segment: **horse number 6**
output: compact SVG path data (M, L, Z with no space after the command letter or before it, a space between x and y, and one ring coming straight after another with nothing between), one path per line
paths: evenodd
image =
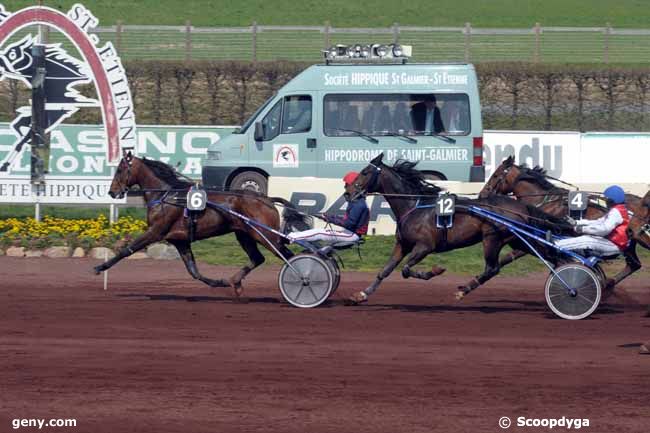
M194 211L200 211L205 209L206 205L206 196L205 191L198 189L193 189L188 192L187 207L188 209Z

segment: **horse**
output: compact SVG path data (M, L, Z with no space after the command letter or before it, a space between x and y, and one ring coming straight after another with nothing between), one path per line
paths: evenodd
M355 198L371 192L382 194L388 202L397 221L396 240L391 257L371 285L362 291L354 293L350 299L354 303L364 302L392 272L407 255L407 262L402 271L402 277L428 280L443 273L445 269L434 264L430 272L417 271L410 269L431 253L439 253L473 245L479 242L483 243L485 266L484 272L459 288L456 297L460 299L499 273L499 254L502 248L508 244L517 249L526 249L525 245L504 226L470 212L467 208L472 205L489 209L513 220L545 229L568 229L566 222L548 215L532 207L505 196L495 196L480 200L457 197L453 226L447 228L437 227L435 212L432 205L442 189L426 181L423 173L414 168L417 162L398 160L392 167L383 163L382 152L362 170L353 185Z
M279 203L285 208L284 217L292 224L302 227L308 227L306 216L295 211L291 203L281 198L268 197L251 191L235 191L209 192L207 196L208 202L206 209L196 216L186 214L185 203L186 193L193 184L165 163L135 156L130 151L125 153L116 170L109 191L111 198L123 198L132 187L139 186L147 206L147 230L130 244L118 251L115 257L94 268L96 275L108 269L121 260L155 242L166 241L177 249L188 271L192 277L212 287L232 287L238 297L243 293L241 281L254 269L266 261L256 245L261 244L276 255L288 259L294 255L285 245L289 242L278 234L262 229L256 230L241 219L212 204L216 203L276 230L280 230L280 215L274 204ZM204 277L198 270L191 247L193 241L235 232L236 239L251 261L226 281Z
M497 194L513 194L518 200L536 207L549 214L559 217L568 215L568 190L556 186L550 182L544 169L540 167L529 168L525 165L518 165L514 163L514 157L510 156L502 162L488 180L479 194L479 198L485 198ZM626 194L625 206L633 212L629 227L631 243L623 253L627 266L613 278L607 280L605 289L611 291L613 287L625 278L641 268L641 263L636 252L636 243L650 250L650 231L648 226L650 205L650 190L643 198L630 194ZM591 195L584 217L588 219L596 219L606 214L608 210L606 206L597 203L597 195ZM517 250L512 252L500 262L500 266L504 266L525 255L524 251Z

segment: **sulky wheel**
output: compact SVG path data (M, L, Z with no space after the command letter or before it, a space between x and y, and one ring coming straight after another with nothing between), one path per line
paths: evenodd
M341 276L340 269L335 257L330 257L328 261L333 277L333 284L332 293L336 292L337 289L339 285Z
M588 267L578 263L569 263L556 268L555 273L551 273L547 279L545 287L545 293L547 304L556 315L565 319L574 320L582 319L589 316L597 307L600 301L602 284L599 276L593 270ZM574 290L575 294L570 293L570 289L566 287L565 283Z
M279 284L281 292L286 301L297 307L304 308L310 308L318 306L324 302L334 290L334 277L331 266L326 260L316 255L307 253L297 255L288 260L288 264L285 263L279 274Z

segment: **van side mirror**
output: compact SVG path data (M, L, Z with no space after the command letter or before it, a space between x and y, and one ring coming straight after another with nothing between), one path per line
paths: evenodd
M254 140L260 142L258 141L263 141L264 135L263 127L261 122L255 122L254 127Z

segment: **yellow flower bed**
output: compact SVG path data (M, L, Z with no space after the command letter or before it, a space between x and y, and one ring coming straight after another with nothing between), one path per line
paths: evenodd
M59 237L64 238L71 236L78 238L90 238L95 240L107 238L121 238L127 236L135 236L146 230L147 226L145 221L129 217L121 217L115 224L110 224L105 216L101 215L95 219L71 219L55 218L47 216L40 222L32 218L19 219L15 218L0 220L0 236L6 236L14 239L23 237L31 238Z

